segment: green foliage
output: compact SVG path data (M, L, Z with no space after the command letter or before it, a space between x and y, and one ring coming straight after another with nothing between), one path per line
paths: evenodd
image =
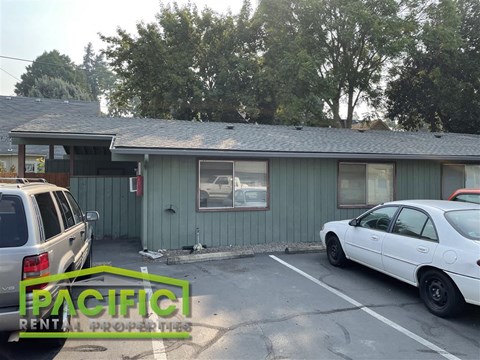
M248 109L250 104L248 93L252 80L250 68L252 60L245 53L244 35L245 23L249 15L247 10L239 16L226 15L222 16L208 9L198 12L197 8L191 4L181 7L176 4L163 8L157 16L158 24L137 24L138 37L134 37L123 30L119 29L114 37L101 37L109 44L105 52L110 65L119 76L118 85L110 97L110 111L114 114L130 114L157 118L196 119L207 121L240 121L239 109Z
M27 92L26 96L31 97L58 99L68 99L90 101L92 96L84 89L67 82L60 78L53 78L43 75L43 76L34 80L34 84Z
M412 48L402 66L393 73L394 79L390 82L386 93L388 98L388 116L397 121L405 129L412 130L427 127L432 131L444 131L480 134L480 2L472 0L443 0L438 3L433 3L426 9L426 18L420 25L420 30L416 39L416 46Z
M27 71L21 77L21 81L15 85L15 94L22 96L54 97L59 94L63 96L69 96L73 93L77 97L63 97L66 98L81 98L85 100L91 100L92 96L89 94L85 76L81 70L72 62L68 56L60 54L56 49L50 52L45 52L36 59L31 65L27 66ZM52 88L57 85L61 87L56 90Z
M137 25L137 35L132 35L119 28L115 36L101 38L108 44L104 54L118 78L109 96L111 114L210 121L253 121L261 123L304 124L319 126L351 126L356 107L362 100L377 106L382 101L386 67L394 68L387 93L389 116L406 129L417 129L427 122L431 128L452 131L479 131L479 39L480 33L478 0L443 0L426 3L418 0L262 0L253 15L249 0L245 0L242 10L238 15L216 13L206 8L200 12L193 4L162 6L155 23ZM340 118L340 107L347 107L347 119ZM83 63L88 74L94 63L90 60ZM87 48L86 59L93 59L93 50ZM95 83L89 80L90 87L94 93ZM400 58L404 63L397 67Z
M398 55L408 42L406 35L412 28L410 20L401 16L399 4L394 0L280 0L262 0L257 14L263 22L266 66L271 68L273 83L282 90L277 94L276 101L287 103L286 107L293 109L296 105L317 117L323 110L323 102L327 105L336 124L350 128L354 110L362 96L373 100L379 96L377 86L386 61ZM340 118L340 107L342 100L347 103L347 118L345 124Z
M102 53L97 54L94 50L92 44L88 43L84 50L85 52L81 68L83 71L86 78L87 87L89 92L95 100L99 100L102 94L107 94L114 86L116 79L115 75L110 71Z

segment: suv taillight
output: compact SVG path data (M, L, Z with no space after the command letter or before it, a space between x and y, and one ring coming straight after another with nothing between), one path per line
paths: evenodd
M49 260L48 253L41 253L43 254L33 256L25 257L23 260L23 280L47 276L49 275ZM37 284L32 286L28 286L26 290L31 291L35 289L42 289L46 287L48 283Z

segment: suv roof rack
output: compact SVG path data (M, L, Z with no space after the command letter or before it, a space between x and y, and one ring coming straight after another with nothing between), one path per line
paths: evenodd
M34 183L48 183L46 179L42 178L10 178L2 177L4 178L0 178L0 182L7 183L25 184Z

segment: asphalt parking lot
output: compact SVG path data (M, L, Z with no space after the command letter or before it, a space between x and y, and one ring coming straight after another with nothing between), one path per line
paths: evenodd
M364 267L353 264L345 269L334 268L328 263L325 253L288 255L284 254L259 254L251 258L178 265L167 265L163 262L144 261L137 253L137 243L125 242L97 244L94 260L137 271L146 268L149 274L157 274L191 281L191 339L145 340L68 339L61 348L52 349L30 339L8 344L2 338L0 358L5 359L185 359L193 358L214 359L480 359L480 307L469 306L463 315L454 319L441 319L429 313L421 303L416 289Z

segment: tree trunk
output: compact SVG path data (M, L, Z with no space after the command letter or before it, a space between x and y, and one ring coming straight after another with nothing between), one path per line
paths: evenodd
M347 128L351 129L352 125L353 115L354 106L353 102L354 94L354 88L352 87L350 87L348 93L348 106L347 111L346 128Z
M333 114L333 118L334 122L338 123L340 128L344 128L345 127L344 120L343 122L339 114L340 102L339 98L335 98L337 99L332 99L332 103L331 108Z

